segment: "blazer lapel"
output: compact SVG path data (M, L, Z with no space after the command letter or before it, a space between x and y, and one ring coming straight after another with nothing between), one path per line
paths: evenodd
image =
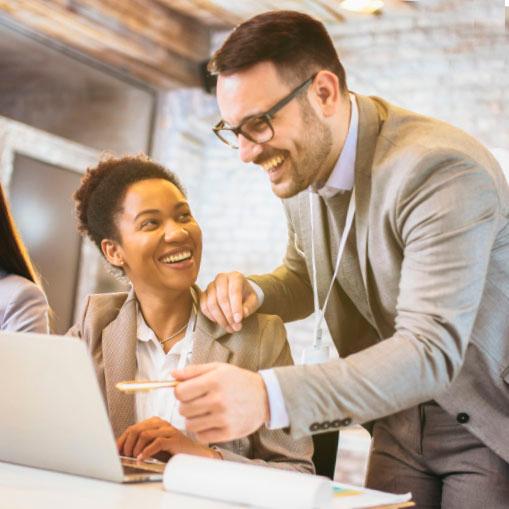
M110 418L115 436L119 436L126 428L135 423L135 404L134 395L127 395L114 388L117 383L124 380L131 380L135 378L137 366L136 361L136 302L133 290L131 290L116 319L109 324L103 331L102 338L102 346L107 404Z
M371 170L380 128L380 119L374 102L368 97L356 95L359 112L359 129L356 153L355 182L356 216L355 223L357 248L363 283L369 300L368 268L367 270L368 256L367 248L368 240L369 209L371 190Z
M191 364L201 364L211 362L219 362L228 363L232 354L231 350L221 343L220 338L227 334L220 326L210 321L198 310L197 321L194 336L193 348L191 358Z
M323 306L333 273L328 229L327 212L324 204L317 193L311 193L312 200L315 232L314 237L316 261L317 273L317 282L319 301L321 307ZM311 283L313 271L312 266L311 221L309 201L309 192L303 192L299 194L299 216L301 229L303 237L303 249L306 255L306 262Z

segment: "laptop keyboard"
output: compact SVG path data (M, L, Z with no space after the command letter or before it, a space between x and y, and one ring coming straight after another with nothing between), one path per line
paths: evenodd
M133 474L148 473L146 472L157 473L163 473L166 465L167 464L156 460L150 460L140 461L132 458L121 456L121 461L124 473L125 475Z

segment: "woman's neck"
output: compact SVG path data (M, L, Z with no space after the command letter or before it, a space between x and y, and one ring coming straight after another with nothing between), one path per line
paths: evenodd
M138 291L135 287L135 292L144 318L147 324L161 341L170 337L187 323L190 317L193 304L191 289L184 290L180 292L166 292L162 294L157 294L153 292Z

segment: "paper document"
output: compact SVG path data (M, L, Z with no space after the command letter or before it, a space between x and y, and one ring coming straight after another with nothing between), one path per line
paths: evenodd
M256 508L275 509L289 508L296 509L330 509L333 496L330 480L324 477L250 464L216 460L182 454L178 454L169 461L164 474L164 488L169 491L224 501Z
M332 507L335 509L356 509L402 503L407 502L411 500L411 492L401 495L382 492L335 482L332 483L333 497L333 503Z

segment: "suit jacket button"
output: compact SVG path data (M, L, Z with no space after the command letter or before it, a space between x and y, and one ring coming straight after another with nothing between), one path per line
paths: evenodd
M352 423L352 419L350 417L346 417L348 418L343 419L342 424L342 426L348 426Z
M313 432L318 431L320 429L321 429L320 423L314 422L316 423L312 423L309 429Z
M331 426L331 422L329 421L324 421L321 426L321 429L326 430L330 428Z
M335 428L340 428L342 425L342 421L339 419L335 419L337 420L332 421L331 426Z
M456 419L458 423L464 424L468 422L470 418L468 414L466 413L462 412L457 414Z

